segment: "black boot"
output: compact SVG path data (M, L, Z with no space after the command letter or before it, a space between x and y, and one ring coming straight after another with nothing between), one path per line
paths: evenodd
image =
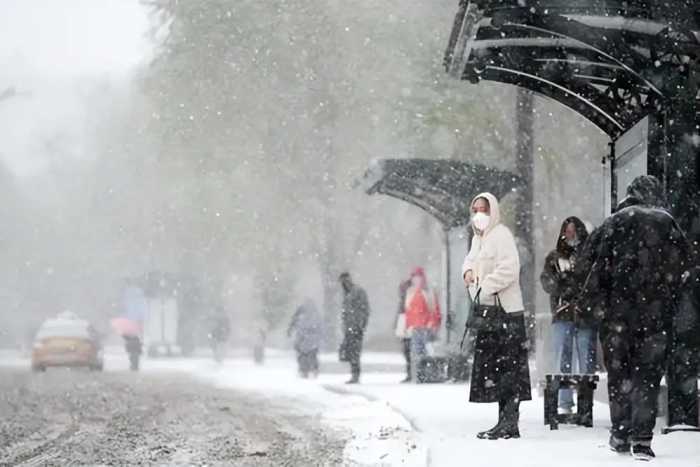
M629 454L631 446L629 441L627 437L621 437L611 434L609 442L610 449L614 452L621 454Z
M407 363L406 368L406 377L405 379L400 382L402 383L410 383L412 380L412 371L410 363Z
M504 405L502 423L494 429L488 433L487 438L491 440L502 439L520 438L519 427L518 429L519 417L519 400L515 399L509 399Z
M655 454L652 449L648 442L636 443L638 442L633 442L631 446L631 450L632 456L635 460L646 461L650 461L655 458Z
M357 384L359 383L360 373L360 367L359 363L353 363L355 362L351 363L351 379L346 382L346 384Z
M504 415L505 401L499 401L499 412L498 421L495 426L488 430L477 433L477 438L482 439L489 439L491 433L500 428L504 420Z

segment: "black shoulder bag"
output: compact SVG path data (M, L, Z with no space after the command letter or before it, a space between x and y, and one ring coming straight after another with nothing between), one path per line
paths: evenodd
M467 334L469 330L480 332L496 332L504 329L506 325L507 313L502 306L499 295L495 294L496 301L494 305L484 305L480 303L480 299L481 289L479 289L472 301L472 307L471 312L467 320L461 346L462 347Z

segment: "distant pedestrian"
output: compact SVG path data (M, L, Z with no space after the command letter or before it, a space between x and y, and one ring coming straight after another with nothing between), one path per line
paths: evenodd
M215 361L219 363L224 359L230 335L230 320L223 306L219 306L215 307L214 312L211 318L211 329L209 335L210 343Z
M318 354L321 342L322 328L320 316L315 303L310 298L306 298L303 304L297 308L288 329L288 336L294 335L294 347L297 357L299 375L303 378L308 378L310 375L316 377L319 372L319 367Z
M136 335L124 335L123 337L125 345L125 350L129 356L130 366L131 371L138 371L140 366L140 357L142 353L142 346L141 339Z
M360 363L364 334L369 320L370 308L366 292L354 283L349 273L343 272L339 278L344 294L341 314L344 338L339 351L341 361L345 361L349 363L351 367L351 378L346 384L358 384L361 371Z
M473 367L470 388L470 401L481 403L499 402L499 420L492 429L478 433L477 437L481 439L498 439L519 438L519 406L521 401L531 400L531 391L528 358L528 343L524 318L524 308L519 279L520 275L520 261L514 236L508 228L501 223L499 203L495 196L487 192L477 196L472 202L472 223L474 234L470 250L463 264L462 275L477 307L478 317L488 316L483 318L481 328L475 328L476 334Z
M428 345L436 337L441 325L441 313L437 294L428 285L424 269L419 267L414 270L411 276L411 285L406 293L405 302L406 325L411 341L411 350L412 372L411 377L414 382L419 382L419 370L421 360L428 355Z

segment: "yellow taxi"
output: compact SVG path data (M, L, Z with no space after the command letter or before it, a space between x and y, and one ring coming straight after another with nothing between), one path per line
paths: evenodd
M103 361L102 350L98 334L88 321L81 319L73 313L63 313L55 318L46 320L39 329L35 338L32 352L31 367L33 371L44 371L49 367L84 367L100 372L103 368Z

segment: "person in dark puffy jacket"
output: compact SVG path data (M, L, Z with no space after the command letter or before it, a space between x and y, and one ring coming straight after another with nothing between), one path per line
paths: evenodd
M608 374L608 385L612 426L611 430L610 447L616 452L631 452L636 458L648 460L655 456L651 446L657 411L657 398L671 343L673 320L676 313L682 276L689 262L689 246L683 232L666 208L662 186L653 176L642 176L635 179L628 188L626 197L620 204L616 212L592 233L585 245L576 266L575 273L582 286L582 291L578 304L579 308L588 318L600 321L600 334L605 364Z
M549 294L552 316L552 340L555 371L563 373L572 373L574 369L579 373L594 373L594 351L597 337L595 327L591 320L584 320L573 304L580 288L573 271L578 256L588 236L587 230L583 222L577 217L569 217L562 224L555 249L548 254L540 278L543 289ZM560 413L571 414L574 404L573 391L569 389L561 389L559 397ZM578 358L572 362L574 353Z
M370 309L368 299L365 290L355 284L352 279L349 273L345 272L340 275L339 279L344 292L342 307L341 317L344 335L339 354L342 361L347 361L351 367L351 379L346 383L351 384L355 384L359 383L361 369L360 364L364 334L368 324Z

